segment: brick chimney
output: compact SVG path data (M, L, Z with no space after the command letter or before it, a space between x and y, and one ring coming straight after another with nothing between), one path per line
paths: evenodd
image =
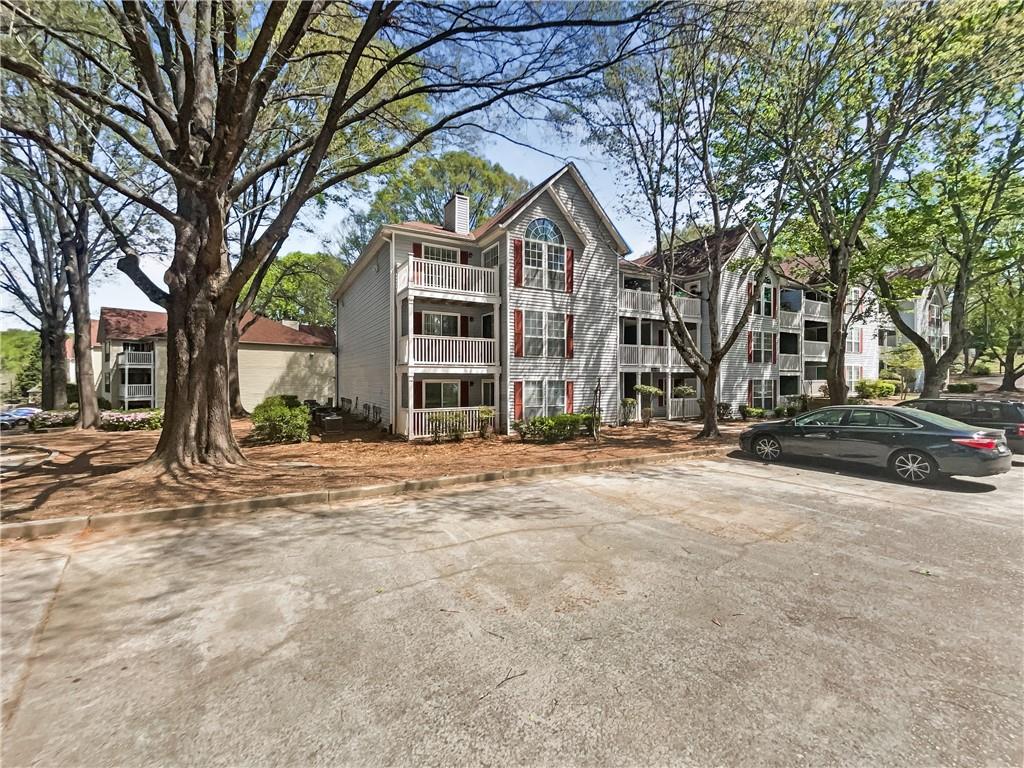
M469 202L467 196L460 194L455 194L446 204L444 208L444 229L461 234L467 234L469 231Z

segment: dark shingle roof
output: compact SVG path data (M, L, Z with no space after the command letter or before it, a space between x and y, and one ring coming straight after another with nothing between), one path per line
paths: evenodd
M297 328L260 316L247 313L239 324L243 330L240 339L242 343L332 347L334 343L334 331L330 328L302 324ZM129 341L166 335L167 317L164 312L103 307L101 311L99 323L104 339Z
M673 253L674 274L681 276L697 274L708 271L708 259L719 252L722 265L726 264L737 251L749 232L744 225L739 225L705 238L698 238L677 246ZM662 261L656 252L650 252L629 262L634 265L649 268L662 268Z

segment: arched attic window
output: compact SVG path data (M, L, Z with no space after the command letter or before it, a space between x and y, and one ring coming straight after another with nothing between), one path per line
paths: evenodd
M556 224L547 218L539 218L530 222L525 231L524 274L524 284L529 287L542 288L546 287L551 290L564 291L566 278L565 265L566 253L564 237Z

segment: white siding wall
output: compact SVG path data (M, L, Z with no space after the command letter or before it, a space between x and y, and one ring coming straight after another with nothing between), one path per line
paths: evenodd
M574 249L574 293L514 287L512 269L504 269L508 300L505 309L505 349L507 374L502 395L503 411L513 418L509 408L513 401L513 381L560 379L574 381L574 407L576 412L593 405L594 390L600 380L602 391L602 409L607 420L615 420L618 408L618 301L617 256L600 221L576 183L566 173L552 186L551 193L556 194L589 241L586 247L548 193L542 195L510 223L508 230L509 239L522 238L529 223L539 217L551 219L561 230L567 246ZM566 313L574 315L574 357L570 359L538 357L514 357L513 313L514 309Z
M382 407L384 423L390 423L390 383L394 374L393 361L389 359L390 342L389 338L390 316L394 299L390 283L390 261L389 246L385 245L355 278L340 298L337 305L337 336L338 340L337 379L337 399L346 398Z
M242 343L239 347L238 362L240 395L243 407L250 411L265 398L274 395L295 395L300 400L312 399L322 403L335 392L333 350L321 347L307 347L287 345L253 344Z

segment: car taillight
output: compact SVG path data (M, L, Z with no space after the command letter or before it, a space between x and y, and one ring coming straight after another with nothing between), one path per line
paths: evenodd
M953 438L952 442L971 448L982 450L995 450L998 444L995 439L975 436L970 438Z
M1022 423L1017 425L1017 435L1021 437L1024 437L1024 423Z

